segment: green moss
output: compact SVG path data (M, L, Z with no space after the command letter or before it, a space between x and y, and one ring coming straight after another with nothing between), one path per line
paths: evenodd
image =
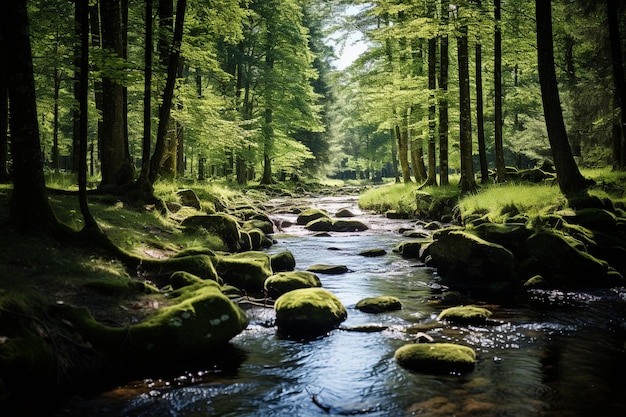
M347 312L345 308L337 297L328 291L320 288L305 288L291 291L284 294L277 299L274 306L276 311L276 322L280 330L297 333L315 333L324 332L336 327L347 318Z
M155 287L143 281L129 278L111 278L109 279L96 279L85 282L84 287L97 292L103 295L115 296L142 293L158 293L158 289Z
M445 309L438 315L438 320L464 324L484 324L492 314L491 310L471 305L467 306L458 306Z
M293 270L296 265L295 256L289 251L284 251L277 253L270 256L271 267L273 272L275 273Z
M264 284L264 288L269 297L276 298L285 293L296 289L314 287L321 287L322 285L318 276L310 272L304 271L289 271L278 273L267 278Z
M185 271L178 271L173 273L170 277L170 282L172 289L176 290L177 289L188 286L200 283L203 283L203 280L199 277Z
M419 372L448 374L449 373L462 373L470 371L474 369L476 358L476 354L474 350L468 347L460 345L448 343L435 343L433 344L411 344L405 345L397 349L394 356L399 365L407 369Z
M219 277L212 259L209 255L191 255L193 256L178 257L159 260L144 260L141 266L151 277L151 279L156 281L159 285L168 283L170 277L174 272L183 271L196 275L202 279L218 281Z
M306 225L310 222L314 220L322 218L326 218L330 219L329 214L325 210L317 209L308 209L303 211L298 215L297 220L297 225Z
M403 307L400 301L397 297L389 296L380 296L378 297L371 297L362 299L358 301L356 305L356 309L368 313L382 313L380 312L399 310Z
M222 277L226 283L247 291L259 293L263 291L265 280L272 274L271 263L269 255L263 252L250 251L229 255L219 255L215 257L215 266L220 277Z

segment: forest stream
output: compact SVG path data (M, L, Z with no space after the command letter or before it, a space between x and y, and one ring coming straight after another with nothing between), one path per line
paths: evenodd
M251 322L247 329L233 339L219 361L177 375L161 376L155 373L152 379L132 381L94 396L73 398L54 416L59 417L87 416L94 417L131 416L135 417L262 416L280 417L338 415L392 416L626 416L626 356L624 352L626 337L626 288L571 292L534 290L509 305L487 304L493 315L487 326L460 326L437 322L439 312L450 305L439 302L443 289L436 272L415 260L404 259L391 251L403 238L398 229L415 227L415 222L389 219L361 211L354 196L271 201L269 206L277 208L295 204L326 209L332 214L341 208L348 208L370 227L368 231L317 236L295 223L295 215L275 214L273 218L294 223L274 235L277 243L267 250L273 253L288 250L294 254L298 271L318 263L347 266L350 272L339 275L319 275L323 286L337 296L348 309L348 318L339 328L313 340L297 340L280 337L273 326L274 309L260 306L246 307ZM447 341L472 347L478 355L474 371L461 375L431 375L412 372L399 367L394 358L395 349L413 341L418 330L426 333L436 341ZM390 294L402 300L402 310L369 315L353 308L361 298ZM358 256L363 249L384 248L388 253L380 257ZM463 299L459 304L483 304L481 299ZM374 331L353 331L370 325Z

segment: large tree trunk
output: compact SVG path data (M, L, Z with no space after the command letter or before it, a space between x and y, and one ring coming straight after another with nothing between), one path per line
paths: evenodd
M458 53L459 88L460 94L460 148L461 170L460 186L462 193L474 193L477 187L474 176L473 167L471 117L469 58L467 26L461 26L457 37Z
M101 154L102 168L102 185L123 185L133 180L133 169L132 164L128 157L129 153L127 147L124 108L124 90L122 84L112 77L103 77L102 81L103 95L103 107L102 111L103 125ZM123 53L120 0L101 0L102 47L107 51L111 51L117 57L123 57Z
M9 220L14 227L22 233L41 234L55 233L61 227L55 216L49 203L46 192L36 106L36 98L29 33L28 19L25 0L14 0L3 3L0 13L0 35L2 51L0 56L12 58L4 65L7 76L10 118L11 150L14 185L9 208Z
M392 165L394 180L395 183L400 183L400 179L398 165L398 160L397 141L395 135L395 130L390 128L391 157Z
M621 115L619 132L615 129L614 140L614 168L622 170L626 169L626 145L625 141L626 133L626 87L619 29L619 13L617 1L613 0L606 0L609 26L609 33L610 37L612 62L616 95L619 99L620 115Z
M503 119L502 112L502 67L501 44L501 0L494 0L495 33L494 34L494 137L496 168L496 179L499 183L506 181L506 168L505 163L502 130Z
M558 183L562 193L566 195L578 193L586 188L586 183L577 166L571 151L563 119L554 62L552 31L552 21L551 0L535 0L537 33L538 67L544 112L549 140L556 170Z
M448 167L448 144L449 140L448 135L448 76L449 53L448 49L448 37L446 33L449 15L449 1L447 0L441 2L442 14L442 24L443 30L440 39L440 69L439 87L441 90L439 101L439 157L440 185L444 186L449 184Z
M166 139L168 128L176 78L180 56L180 48L182 40L184 19L186 8L186 0L178 0L176 10L176 19L171 51L169 57L166 83L163 95L163 100L159 112L159 121L155 149L150 162L149 182L153 185L158 176L160 168L162 164L166 146Z

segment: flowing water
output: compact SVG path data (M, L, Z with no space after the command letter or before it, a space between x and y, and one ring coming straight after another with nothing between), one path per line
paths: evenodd
M436 272L415 260L405 260L390 250L404 238L397 231L402 227L415 227L410 221L387 219L359 211L356 197L326 197L300 201L304 205L326 208L331 214L340 208L350 208L371 230L359 233L334 233L328 237L315 237L300 226L285 227L275 236L278 242L269 251L273 253L288 250L295 255L298 270L317 263L346 265L351 271L341 275L320 275L324 287L339 297L348 310L348 318L339 329L312 340L296 340L280 337L273 326L273 308L249 307L250 326L233 340L223 354L226 359L173 376L152 379L133 381L93 397L73 399L57 416L144 416L148 417L253 416L313 416L336 415L393 416L626 416L626 288L574 292L535 291L512 305L488 304L494 322L485 326L457 326L438 323L435 317L446 306L440 302L442 286ZM436 340L464 344L475 349L478 356L475 371L462 375L427 375L404 370L394 360L394 350L407 343L412 343L416 330L424 331ZM390 294L401 299L403 308L398 311L373 315L360 312L353 307L361 298ZM382 248L389 252L383 257L369 258L356 255L363 249ZM385 330L374 332L356 332L349 329L364 325L377 326ZM295 215L275 214L278 220L295 222ZM274 208L297 202L276 200ZM463 303L479 303L483 300L465 299Z

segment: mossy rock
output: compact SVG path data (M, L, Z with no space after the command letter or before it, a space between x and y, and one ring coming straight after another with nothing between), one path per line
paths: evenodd
M225 244L229 251L234 252L239 249L240 231L239 225L236 218L231 215L223 213L215 213L217 214L190 216L181 221L181 226L188 228L202 228L219 237Z
M274 225L271 221L267 220L256 219L252 219L244 222L240 227L244 230L259 229L266 234L270 234L274 233Z
M392 250L392 252L400 254L403 258L412 259L419 259L423 246L432 241L429 239L418 239L412 240L404 241L395 246Z
M468 230L468 232L472 233L489 242L495 243L504 247L513 252L517 251L523 247L526 240L534 233L522 223L509 223L503 224L488 222L476 226Z
M294 290L281 295L276 301L274 306L276 313L276 322L279 330L291 334L309 334L313 335L317 334L324 333L335 328L347 318L347 311L339 299L333 294L328 291L321 288L304 288Z
M349 232L364 231L369 229L369 227L363 223L357 220L334 220L331 225L331 230L337 232Z
M270 256L264 252L252 251L228 255L218 255L215 259L215 267L219 275L226 283L246 291L259 293L263 291L265 280L272 275Z
M283 251L278 253L277 253L270 256L271 269L275 273L294 270L296 263L294 256L290 251Z
M444 310L438 315L438 320L462 324L484 324L493 313L488 309L471 305L461 306L451 307Z
M547 230L542 230L532 235L526 242L524 250L525 257L519 268L520 277L530 277L536 275L541 275L553 286L560 288L573 288L606 286L610 284L607 275L609 269L607 262L598 259L586 252L580 250L569 240L573 238Z
M344 265L338 265L316 264L308 266L307 271L316 273L333 275L337 275L349 272L349 269Z
M348 218L355 217L355 214L351 211L349 209L343 208L341 209L340 209L335 213L335 217L338 218Z
M185 271L178 271L173 273L170 277L170 283L171 287L175 290L188 286L204 282L201 278Z
M245 233L249 236L250 240L251 250L257 251L263 248L271 247L273 243L262 230L258 229L250 229L242 232L242 237Z
M125 278L121 278L95 279L87 281L82 285L88 289L99 293L103 295L109 295L113 296L143 293L159 293L159 289L144 281L136 280L138 279Z
M222 293L218 284L207 280L202 285L198 284L182 288L174 292L178 297L174 299L178 303L157 310L143 322L121 328L105 326L95 320L88 309L80 307L62 306L65 319L72 323L85 340L91 343L95 349L109 355L113 355L119 362L136 365L140 363L145 365L156 360L160 362L183 362L192 356L201 356L222 346L248 326L248 320L244 312Z
M193 255L191 256L177 257L161 260L144 260L141 265L142 270L149 275L150 279L160 286L168 284L171 276L174 272L183 271L193 274L204 280L208 280L219 281L220 279L216 270L211 256L207 255Z
M320 231L325 232L331 231L333 226L333 220L327 217L322 217L313 220L305 224L305 228L311 231L320 232Z
M429 254L432 260L432 264L437 266L440 274L460 281L471 286L476 283L488 283L504 281L511 281L515 278L513 274L515 259L511 251L500 245L492 243L466 232L453 231L436 239L429 247Z
M419 372L439 374L457 374L464 373L474 370L476 359L476 353L472 348L456 344L448 343L430 343L420 344L408 344L397 349L394 356L398 364L404 368L414 371Z
M380 296L376 297L370 297L359 300L356 305L355 308L363 312L370 313L380 313L382 312L399 310L402 308L402 304L398 298L391 296Z
M201 204L199 199L194 191L190 189L185 189L177 191L177 193L183 206L187 206L192 207L198 210L201 210Z
M379 257L383 256L387 254L386 250L385 250L381 248L373 248L375 249L370 249L364 250L358 253L359 256L368 257Z
M615 228L617 221L616 215L604 209L592 208L585 208L587 209L576 210L574 218L566 219L567 220L583 226L589 229L596 230L607 231Z
M321 218L326 218L330 219L330 215L324 210L316 209L307 209L298 214L296 221L298 225L305 225L314 220Z
M271 276L266 279L264 286L265 290L269 297L273 298L277 298L283 294L296 289L305 288L321 287L322 285L318 276L313 273L305 271L286 271Z

